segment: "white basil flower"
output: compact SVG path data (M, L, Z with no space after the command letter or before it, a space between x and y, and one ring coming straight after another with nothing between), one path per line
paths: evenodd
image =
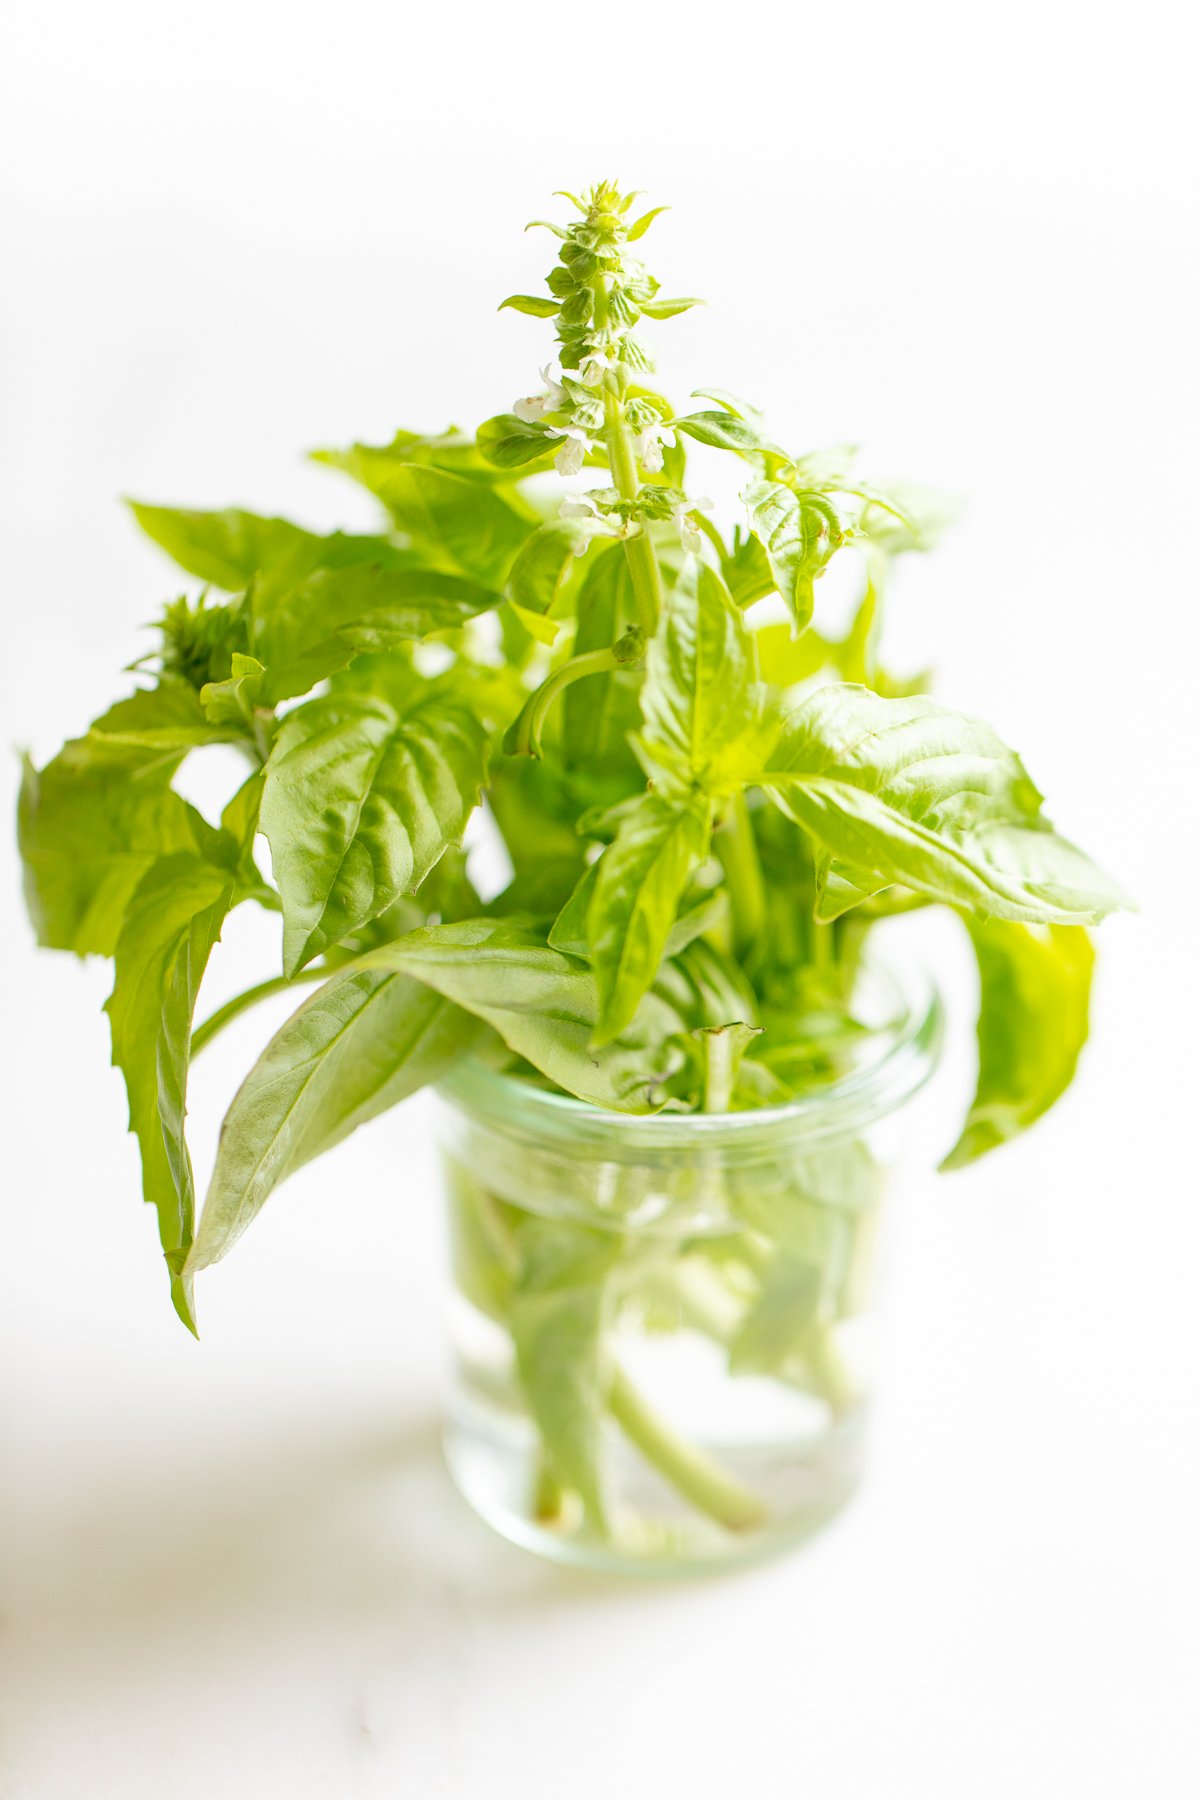
M700 528L689 515L693 511L708 509L713 505L713 501L705 496L692 502L682 501L675 511L673 517L679 531L682 548L688 554L700 554L703 544L703 534Z
M555 458L554 465L558 473L566 478L582 472L588 442L586 434L574 428L550 427L549 434L563 439Z
M568 397L565 390L552 376L550 372L552 365L548 365L540 371L545 389L544 394L521 397L513 403L512 411L517 418L527 423L534 423L550 412L561 410L568 404Z

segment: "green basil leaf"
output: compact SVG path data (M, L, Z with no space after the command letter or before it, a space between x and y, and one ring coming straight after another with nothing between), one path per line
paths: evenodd
M602 1005L596 1041L608 1042L628 1026L658 972L685 887L694 869L707 856L711 821L709 805L693 799L678 806L654 792L645 794L622 820L615 838L599 857L585 928Z
M549 436L546 428L537 423L522 421L516 414L495 415L480 426L477 435L478 447L485 460L500 469L512 469L537 461L548 463L558 450L561 440Z
M512 309L523 314L544 318L556 316L560 309L560 303L550 297L523 295L511 295L501 302L497 310Z
M133 893L116 946L114 987L107 1005L112 1033L113 1059L125 1078L130 1108L130 1126L141 1146L144 1200L156 1207L161 1240L170 1273L173 1302L182 1321L195 1331L185 1263L191 1245L194 1208L194 1176L184 1133L187 1077L193 1014L200 981L235 895L233 876L190 854L163 857L151 866Z
M851 871L851 879L866 892L874 875L988 916L1047 923L1087 924L1128 903L1115 884L1080 851L1056 835L1040 813L1041 798L1018 758L984 723L943 709L923 698L885 699L859 686L836 684L817 689L792 715L761 783L780 807Z
M199 816L168 785L184 753L180 747L162 748L157 740L145 741L148 733L190 733L191 725L169 726L154 701L138 696L111 709L85 737L70 741L41 772L25 758L18 809L18 840L22 858L26 904L40 944L81 954L113 955L130 897L153 862L160 856L202 850L211 832ZM203 717L194 691L180 718Z
M815 582L838 547L845 541L845 532L831 503L821 495L797 493L782 483L765 479L751 484L742 494L754 535L762 542L776 586L791 614L796 631L802 631L812 618Z
M421 464L472 480L491 484L508 479L484 458L474 438L453 427L442 434L432 436L400 430L389 444L378 446L356 443L344 450L322 449L309 453L312 461L342 472L376 495L379 485L397 464Z
M284 908L284 969L288 975L418 887L449 845L460 842L468 818L478 801L486 770L486 736L473 716L435 691L403 713L380 696L338 694L308 702L284 719L267 765L261 815Z
M253 722L253 711L261 698L265 666L255 658L234 651L230 676L224 680L206 683L199 693L205 718L213 725L227 725L242 728Z
M638 767L627 740L640 721L638 695L641 682L640 672L618 670L569 685L562 698L562 755L569 769L587 771L603 767L636 782ZM575 604L578 622L573 648L576 655L614 645L637 617L627 557L621 543L598 540L590 548Z
M765 552L757 537L751 534L735 545L732 553L722 558L721 565L722 574L735 605L742 610L775 590L776 582Z
M371 466L371 487L403 532L449 571L470 577L490 587L501 586L513 558L528 534L531 521L512 507L497 491L465 477L419 463L389 461Z
M684 433L702 444L744 455L773 451L779 455L778 448L761 436L752 424L730 412L707 411L670 420L671 429Z
M593 953L586 934L587 913L595 889L599 865L598 859L584 869L558 914L548 936L550 947L591 962ZM674 958L698 938L725 925L728 914L728 896L722 887L685 901L668 933L663 953L664 958Z
M628 229L626 235L628 242L634 242L641 238L655 219L670 208L666 206L658 206L641 215Z
M530 615L547 615L572 571L575 560L586 548L591 537L605 528L600 520L574 520L554 519L538 527L525 539L511 564L505 590L506 599L524 620Z
M753 635L762 679L775 687L786 689L810 680L824 669L836 666L837 648L812 627L797 636L790 624L774 623L759 628Z
M977 1088L961 1137L941 1165L944 1170L959 1168L1020 1134L1044 1114L1069 1086L1088 1033L1089 998L1094 955L1086 930L1076 926L1035 926L1007 920L965 920L979 962L981 997L978 1025L979 1069Z
M708 565L692 558L672 594L648 651L641 700L644 728L634 745L652 777L679 794L697 786L713 794L739 785L765 754L769 729L763 713L763 696L757 681L751 635L719 577Z
M521 1381L556 1481L579 1494L589 1523L598 1531L606 1530L602 1469L603 1429L609 1381L602 1345L607 1280L619 1253L619 1235L525 1213L516 1225L517 1274L510 1301L509 1318Z
M238 511L207 513L134 506L140 524L187 569L221 586L250 589L250 630L246 651L264 667L255 702L267 705L305 693L360 653L385 650L463 625L468 619L501 603L501 590L479 571L503 571L529 525L497 496L481 493L478 485L434 468L389 464L389 483L398 503L406 494L414 537L424 530L421 549L401 549L386 536L336 533L320 536L287 522ZM472 526L475 503L481 503L477 531Z
M662 1083L682 1065L684 1054L676 1040L682 1021L669 1003L654 994L647 995L630 1026L610 1043L597 1047L593 1041L600 1017L600 995L593 973L583 961L554 951L529 928L507 920L485 919L423 928L371 953L363 966L396 969L416 977L491 1025L512 1049L568 1093L611 1111L642 1113L657 1109Z
M174 762L189 749L224 740L228 733L215 729L194 686L174 676L163 675L155 687L144 689L117 703L90 727L88 736L89 756L97 760L107 757L116 762L126 763L126 752L159 752L165 762ZM137 756L133 759L141 770L153 766L154 758Z
M284 519L265 517L238 509L211 511L171 508L130 501L130 508L141 529L181 567L205 582L230 593L243 590L260 571L310 555L312 545L319 541L314 535Z
M643 316L656 320L665 320L678 315L696 306L706 304L701 299L689 297L656 299L638 302L639 309Z
M225 1256L279 1184L302 1166L420 1088L438 1080L481 1040L485 1027L430 988L401 974L359 969L336 974L305 1001L272 1038L236 1094L223 1123L216 1162L197 1236L187 1263L187 1278Z
M261 697L267 705L309 692L317 683L345 667L358 653L389 651L440 632L456 630L473 617L500 604L503 595L471 578L427 567L415 553L389 551L387 560L316 570L293 585L277 592L273 583L254 589L253 655L265 666Z

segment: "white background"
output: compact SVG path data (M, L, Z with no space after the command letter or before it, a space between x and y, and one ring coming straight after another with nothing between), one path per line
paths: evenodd
M1 48L3 738L45 756L117 695L174 576L123 515L117 496L286 510L320 526L371 518L349 488L298 459L303 447L476 421L530 388L550 334L495 303L539 283L553 250L523 222L556 207L549 190L612 174L672 206L645 245L667 291L704 293L712 306L655 330L670 391L717 383L760 399L789 445L859 440L873 469L950 486L971 508L940 554L905 578L889 629L894 663L937 662L942 696L991 717L1024 753L1059 822L1136 891L1143 911L1105 927L1094 1036L1076 1093L1031 1138L963 1176L921 1181L902 1224L871 1482L846 1516L805 1554L735 1579L642 1588L552 1571L493 1539L454 1496L437 1460L439 1221L420 1101L297 1178L202 1290L199 1346L173 1322L100 1011L107 970L33 952L5 830L0 1336L0 1794L26 1800L316 1800L328 1796L818 1796L823 1800L1195 1795L1200 1784L1196 1092L1196 740L1194 63L1181 6L868 4L814 7L264 4L13 4ZM268 1027L256 1019L197 1069L192 1124L202 1177L222 1105ZM237 919L209 999L270 966L272 932ZM965 1066L935 1095L926 1152L944 1148ZM962 961L947 947L951 993L967 998Z

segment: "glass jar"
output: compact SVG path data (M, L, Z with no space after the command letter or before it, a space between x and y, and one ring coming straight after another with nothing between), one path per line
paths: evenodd
M638 1116L609 1113L472 1063L441 1087L440 1135L451 1224L453 1377L444 1444L452 1476L471 1505L507 1538L554 1559L609 1569L663 1573L725 1565L784 1547L818 1528L847 1501L860 1472L870 1379L870 1325L880 1210L904 1137L905 1107L932 1072L940 1039L941 1009L925 977L865 963L858 1010L868 1023L853 1071L794 1103L756 1111Z

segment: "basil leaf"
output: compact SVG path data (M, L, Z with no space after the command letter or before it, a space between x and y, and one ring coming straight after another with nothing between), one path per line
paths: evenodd
M775 584L789 610L796 630L801 632L811 620L814 602L814 583L846 536L834 507L826 497L810 493L797 493L780 482L764 480L751 484L741 495L749 513L751 529L765 550Z
M595 889L599 866L597 860L586 867L555 920L548 937L550 947L592 961L592 950L586 935L587 914ZM728 899L723 889L715 889L685 903L669 930L663 952L664 958L675 957L701 935L724 927L728 916Z
M130 896L157 857L202 849L209 827L168 785L182 757L182 747L146 740L151 733L191 733L191 726L166 726L155 699L137 697L110 710L85 737L73 740L40 772L25 758L18 809L18 835L27 905L40 945L83 953L113 954ZM186 716L203 718L193 692ZM115 721L121 729L111 732L104 728Z
M760 672L764 680L773 686L786 689L807 681L823 670L836 664L838 647L830 643L811 627L798 636L789 624L780 623L763 626L753 634Z
M377 446L355 443L345 450L321 449L310 453L311 460L345 474L372 492L378 494L378 485L396 464L421 464L469 479L490 484L507 479L482 457L474 437L453 428L442 434L432 436L401 430L388 445Z
M141 690L115 705L90 727L86 742L91 759L127 762L125 751L160 752L164 759L175 763L188 749L223 740L228 734L215 729L194 686L184 680L165 674L154 687ZM143 771L153 767L154 757L132 758Z
M513 558L529 531L530 521L491 488L431 466L390 461L371 465L371 488L412 542L439 560L445 567L491 586L500 586Z
M484 497L470 482L431 468L391 467L390 482L409 495L412 524L429 532L422 549L400 548L385 536L337 533L321 536L284 521L233 510L210 513L134 505L134 513L145 530L187 570L230 590L250 588L249 654L264 667L254 701L269 705L306 692L362 652L394 649L400 644L455 628L501 601L499 582L489 582L480 570L503 571L529 524L490 493L483 502L491 508L472 535L473 504ZM432 483L428 504L423 504L420 481ZM507 543L496 543L496 532L508 531Z
M199 693L205 717L213 724L243 727L253 722L254 709L261 699L265 666L256 659L235 651L231 659L231 675L223 680L206 683Z
M178 854L157 860L141 880L131 899L116 946L114 986L108 1004L115 1064L123 1071L129 1099L130 1125L141 1146L144 1200L156 1207L161 1240L170 1273L172 1299L183 1323L196 1330L184 1265L192 1241L194 1178L184 1134L185 1100L193 1012L201 979L234 897L234 876L192 855Z
M735 544L731 554L722 558L721 571L735 605L742 610L775 590L776 582L765 552L757 537L751 534Z
M471 618L500 604L502 594L468 577L430 568L414 553L387 548L386 558L316 569L290 586L273 579L254 588L252 651L265 668L261 697L269 704L309 692L317 683L346 666L357 654L392 650L435 633L458 629Z
M665 320L678 315L696 306L706 304L702 300L690 297L656 299L638 302L639 309L643 316L656 320Z
M478 448L487 462L502 470L519 467L537 461L548 463L557 451L561 440L550 436L543 425L523 421L513 413L498 415L484 422L479 428L477 435Z
M511 295L501 302L497 310L511 309L524 314L541 318L555 317L560 309L560 303L548 297L524 295Z
M647 651L641 702L644 725L634 744L649 773L677 794L698 786L713 794L737 787L765 753L768 729L763 715L763 694L756 679L753 639L718 575L708 565L692 559L677 585Z
M317 537L285 519L262 516L239 509L208 511L165 507L130 501L132 514L142 530L182 568L207 583L230 593L245 589L260 571L310 556Z
M772 451L781 454L774 445L762 437L752 424L733 413L722 411L707 411L670 420L670 429L684 433L704 445L736 452L743 455Z
M485 1027L431 989L401 974L359 969L337 974L306 1000L273 1036L237 1092L223 1123L217 1157L196 1240L188 1260L186 1277L224 1257L283 1179L367 1122L442 1075L480 1040Z
M576 558L586 549L589 538L605 528L600 520L574 520L556 519L543 524L526 537L512 562L505 589L505 597L521 616L548 614L572 570Z
M1040 814L1041 798L1017 756L982 722L940 708L924 698L884 699L856 685L836 684L818 689L792 714L762 784L779 806L850 870L854 885L871 892L873 875L995 918L1069 924L1092 923L1127 902L1113 882L1076 848L1057 836Z
M562 698L562 755L569 769L589 771L602 766L637 781L638 767L627 740L640 721L638 701L640 673L621 668L568 686ZM572 651L577 655L614 645L637 619L632 582L623 545L600 540L591 547L575 604L578 623Z
M1057 925L1041 927L998 919L982 921L968 917L967 924L978 961L981 981L981 1000L978 1024L979 1071L977 1088L961 1137L942 1163L943 1170L959 1168L1023 1132L1052 1106L1070 1084L1088 1031L1089 998L1094 955L1087 933L1082 927Z
M593 1041L600 1017L600 996L594 975L585 962L553 950L529 928L506 920L483 919L423 928L371 953L360 966L400 970L422 981L491 1025L512 1049L568 1093L608 1110L638 1113L654 1111L660 1103L660 1085L683 1064L684 1053L675 1039L683 1024L670 1003L654 994L647 995L630 1026L611 1042L597 1047Z
M623 818L613 841L598 860L585 929L602 1004L596 1042L606 1043L626 1028L656 977L687 880L708 852L710 818L708 805L693 800L678 806L654 792L644 795Z
M606 1529L602 1476L603 1426L609 1382L603 1351L606 1284L622 1243L619 1235L525 1213L514 1228L518 1263L509 1316L521 1381L555 1478L580 1496L589 1523L600 1532Z
M641 215L628 229L626 235L627 241L634 242L641 238L655 219L670 208L666 206L658 206Z
M284 970L288 975L417 888L450 844L460 842L468 817L477 804L486 769L486 737L473 716L435 692L402 713L381 696L338 694L312 701L288 715L280 729L266 769L260 826L269 841L284 912Z

